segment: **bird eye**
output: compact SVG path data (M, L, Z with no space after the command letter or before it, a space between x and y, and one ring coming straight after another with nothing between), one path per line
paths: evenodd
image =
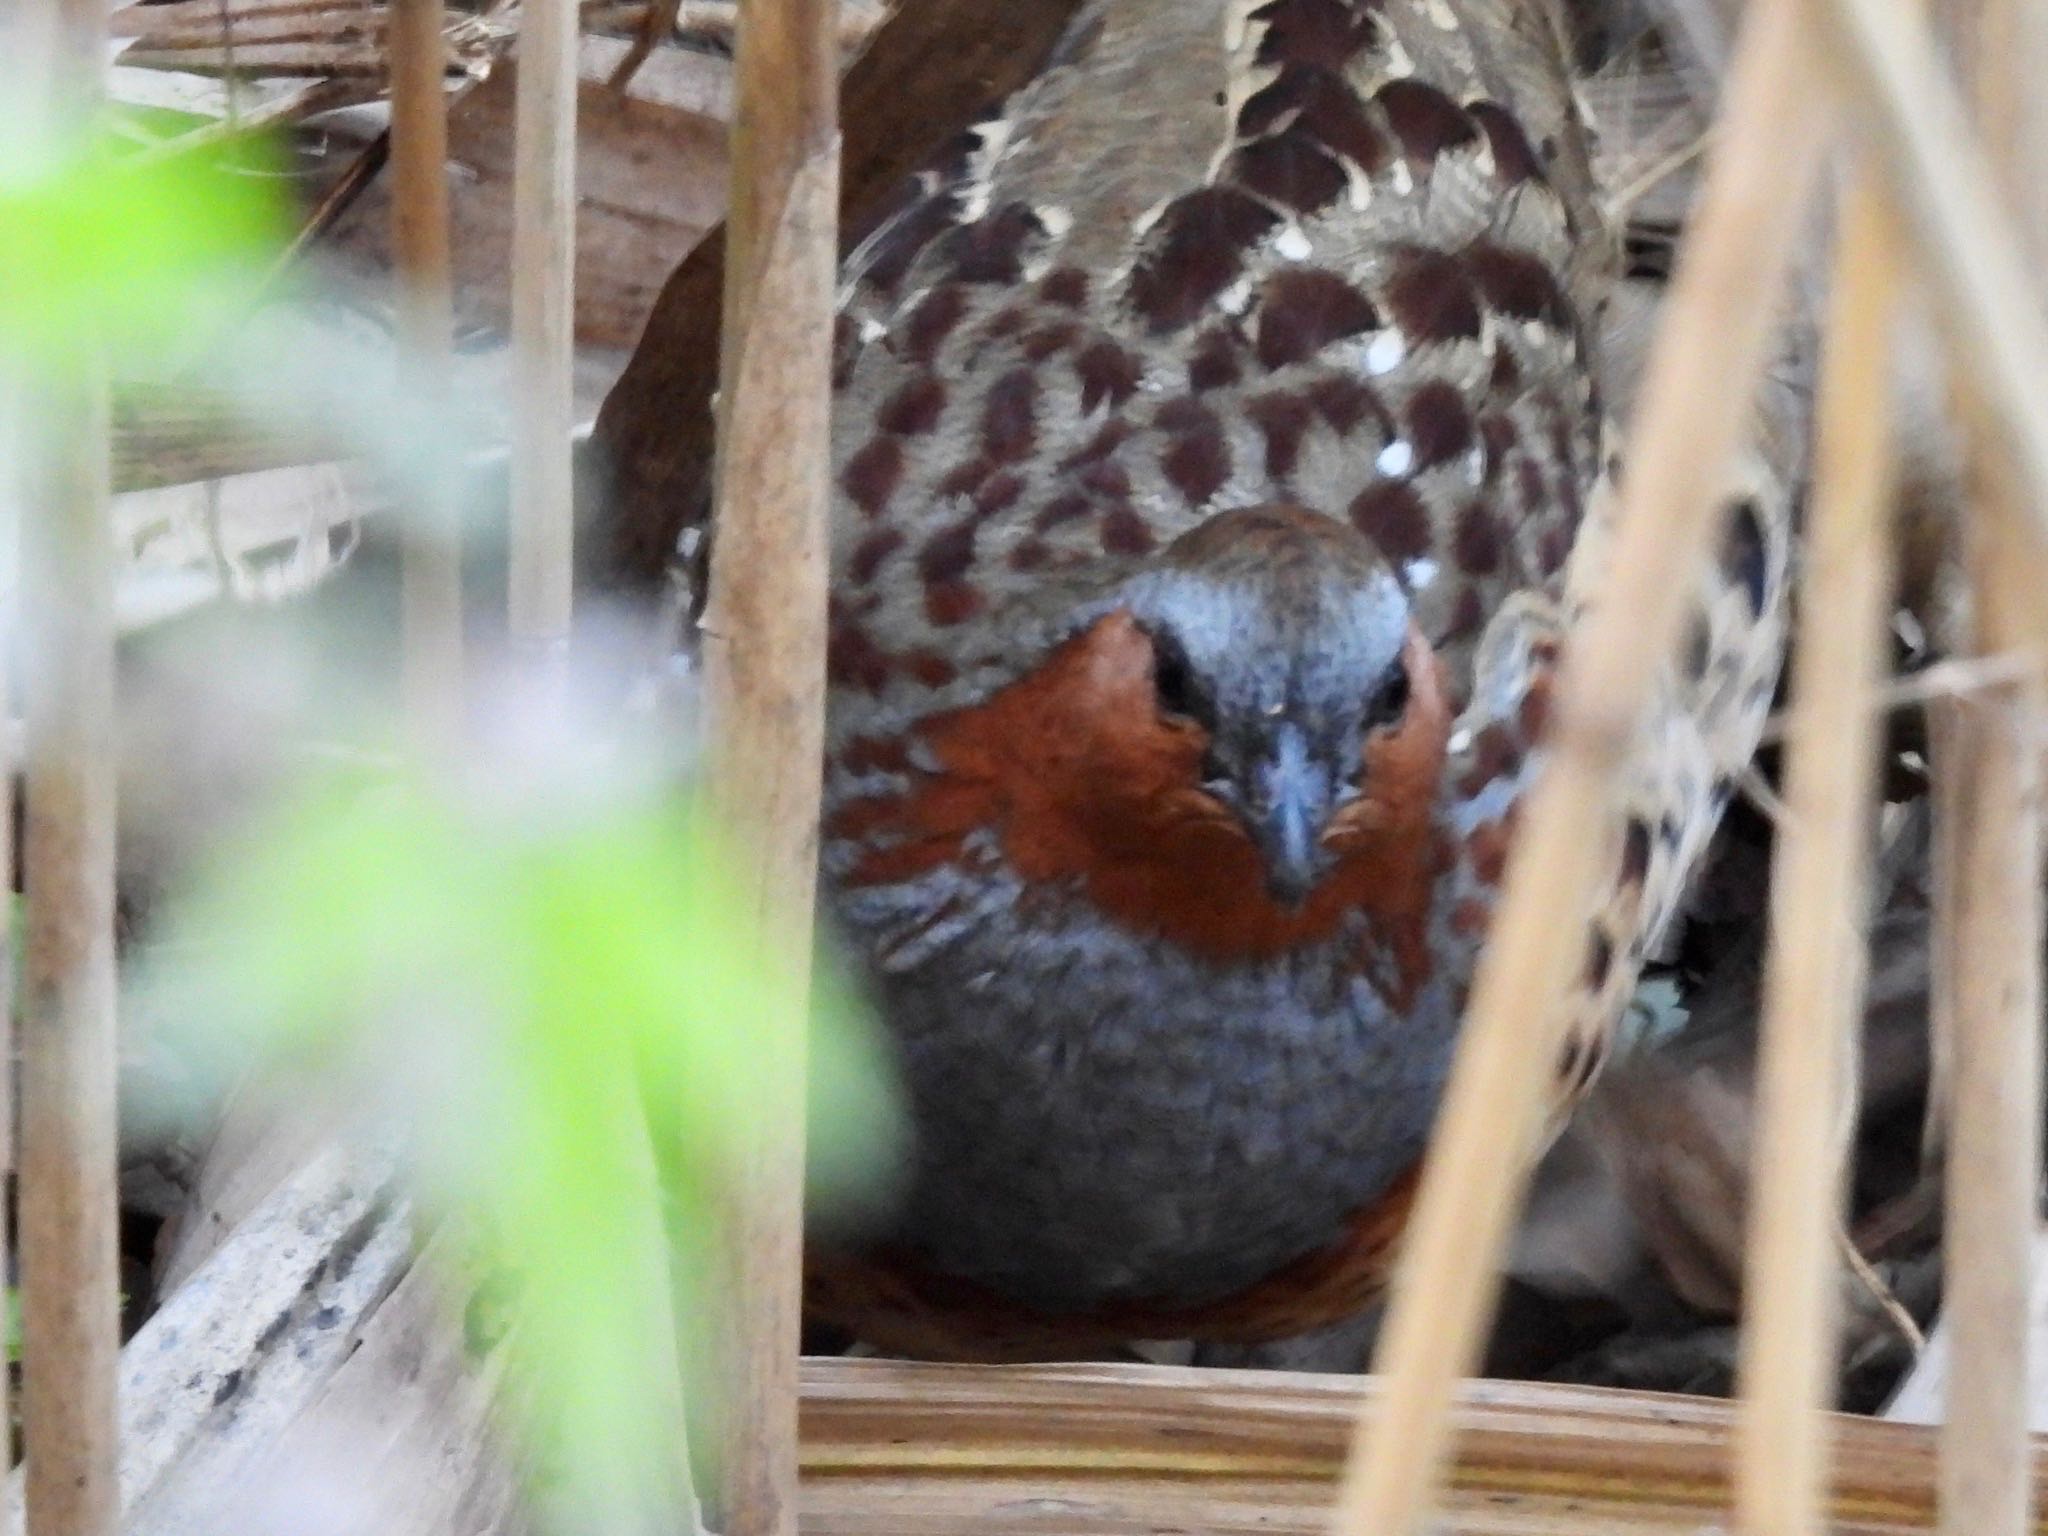
M1369 704L1366 713L1366 728L1370 730L1394 724L1404 713L1409 700L1410 684L1406 667L1399 659L1385 678Z
M1156 696L1160 709L1167 714L1192 719L1199 713L1196 687L1187 659L1177 646L1163 640L1155 641L1153 678Z

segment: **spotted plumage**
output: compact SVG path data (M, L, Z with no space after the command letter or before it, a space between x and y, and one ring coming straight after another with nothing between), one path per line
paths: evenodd
M895 1037L918 1129L916 1169L894 1228L866 1249L817 1256L813 1302L872 1337L930 1351L1022 1348L1106 1333L1288 1333L1362 1304L1382 1280L1539 745L1561 635L1603 554L1612 437L1597 387L1595 313L1612 268L1556 24L1543 5L1486 0L1096 0L1043 77L927 174L847 263L836 370L834 552L823 872L829 905ZM1782 646L1784 510L1759 490L1700 588L1695 649L1662 687L1614 827L1613 885L1589 935L1570 1045L1558 1067L1560 1112L1597 1071L1609 1022L1756 738Z

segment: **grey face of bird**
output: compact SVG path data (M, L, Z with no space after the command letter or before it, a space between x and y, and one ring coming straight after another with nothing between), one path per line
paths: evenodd
M1153 641L1156 708L1201 730L1207 740L1200 787L1237 817L1264 860L1270 893L1284 905L1299 905L1335 862L1323 839L1332 817L1366 791L1364 745L1370 733L1399 721L1408 701L1405 653L1410 617L1407 596L1384 562L1352 530L1291 508L1285 518L1233 513L1235 527L1199 529L1129 585L1128 606Z

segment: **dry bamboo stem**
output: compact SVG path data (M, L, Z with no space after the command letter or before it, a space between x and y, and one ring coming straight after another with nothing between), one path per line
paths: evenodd
M429 401L445 399L451 366L452 320L449 213L446 174L445 45L443 0L393 0L391 48L392 93L393 244L402 291L399 304L404 355ZM407 527L403 552L404 694L408 717L425 735L440 736L457 717L461 705L462 633L459 545L448 507L418 507Z
M108 514L107 391L96 338L80 336L68 370L40 379L30 458L35 470L23 517L21 590L25 631L25 1006L22 1032L19 1206L22 1284L26 1522L31 1536L113 1536L118 1524L116 1381L119 1339L116 1223L113 620ZM84 128L101 96L105 54L105 7L97 0L64 0L43 9L49 53L26 64L29 94L47 91L45 118L59 134Z
M836 0L751 0L742 17L735 68L736 98L723 311L715 556L703 630L713 798L754 857L747 892L776 951L761 958L783 989L761 1048L779 1112L764 1117L752 1164L739 1179L730 1231L732 1319L721 1490L725 1536L794 1536L796 1515L796 1375L800 1330L803 1022L807 1008L823 729L831 334L837 251L838 174Z
M1445 1460L1454 1380L1472 1367L1495 1298L1504 1240L1540 1136L1543 1095L1562 1026L1561 1005L1578 962L1578 947L1558 938L1583 929L1610 842L1612 793L1655 678L1674 650L1691 581L1718 524L1719 496L1761 373L1778 290L1827 128L1827 106L1805 78L1810 67L1792 6L1751 7L1728 86L1727 126L1713 153L1646 376L1605 588L1569 651L1554 717L1550 762L1531 795L1471 1004L1406 1243L1377 1364L1389 1381L1384 1411L1360 1435L1339 1496L1337 1530L1373 1536L1413 1536L1425 1518Z
M1747 1536L1817 1536L1825 1527L1830 1403L1839 1329L1835 1228L1842 1197L1843 1138L1854 1097L1852 1040L1861 1016L1869 853L1880 719L1868 704L1886 669L1895 557L1889 514L1896 495L1890 352L1900 288L1895 234L1879 189L1861 174L1845 193L1818 403L1816 483L1795 647L1795 706L1788 732L1786 807L1776 846L1747 1255L1736 1492L1738 1527Z
M517 91L511 299L516 428L512 440L509 620L512 644L527 655L538 684L555 690L562 685L569 641L572 583L572 396L573 296L576 218L577 8L572 0L527 0L521 12Z
M1873 168L1888 184L1946 339L1977 403L1985 445L2007 464L2030 521L2030 541L2038 551L2048 544L2048 403L2038 385L2048 373L2048 326L2007 219L2001 216L1985 159L1970 138L1956 90L1937 64L1929 31L1916 9L1888 0L1805 0L1826 44L1816 55L1835 73L1873 142ZM2035 604L2029 614L2029 630L2037 642L2048 640L2048 605Z
M1954 947L1937 973L1951 1050L1945 1233L1945 1308L1954 1349L1940 1449L1941 1529L1949 1536L2019 1536L2030 1528L2033 1496L2028 1431L2031 1278L2042 1150L2040 754L2044 694L2036 672L2004 691L1954 706L1939 763L1957 782L1941 800L1953 861L1938 889L1946 910L1939 932ZM2030 85L2048 55L2048 32L2038 7L2004 2L1984 5L1976 53L1981 117L2009 199L2018 207L2036 258L2048 244L2048 218L2041 183L2048 143ZM1973 522L1965 532L1975 595L1975 649L1987 655L2027 642L2043 566L2028 548L2024 499L2010 476L1988 464L1975 394L1960 392L1973 437Z

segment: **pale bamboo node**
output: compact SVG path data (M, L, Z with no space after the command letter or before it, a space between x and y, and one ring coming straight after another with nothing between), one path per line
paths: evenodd
M1725 119L1671 286L1644 386L1605 585L1568 653L1552 723L1550 759L1530 797L1474 990L1391 1298L1377 1365L1387 1379L1384 1407L1360 1433L1337 1501L1336 1530L1361 1536L1417 1536L1443 1472L1455 1380L1473 1367L1496 1295L1503 1248L1540 1134L1541 1104L1577 952L1557 939L1589 919L1615 785L1633 728L1660 668L1674 652L1690 580L1717 528L1718 495L1746 424L1772 326L1770 295L1778 292L1831 117L1828 104L1808 86L1811 67L1795 6L1750 7L1728 84Z
M577 8L573 0L526 0L521 12L516 103L511 312L515 427L512 435L509 632L537 687L560 688L569 644L573 585L572 382L576 218Z
M448 193L443 0L392 0L391 89L392 238L399 289L397 300L402 358L426 398L437 404L447 399L452 349L452 290ZM415 728L430 739L441 736L459 715L462 684L462 621L459 547L451 508L438 505L414 508L402 543L403 687L407 714Z
M1861 1022L1869 868L1881 719L1869 704L1888 669L1895 554L1891 514L1897 491L1891 352L1901 287L1895 231L1879 188L1861 170L1843 194L1817 405L1816 469L1795 643L1792 711L1787 736L1785 812L1776 832L1743 1297L1735 1508L1743 1536L1818 1536L1825 1528L1831 1432L1823 1411L1831 1405L1839 1336L1836 1232L1843 1195L1844 1156L1855 1096L1853 1040Z
M750 1164L736 1184L727 1231L729 1317L720 1502L724 1536L794 1536L796 1525L797 1377L801 1316L802 1185L801 1098L823 749L829 493L830 350L837 269L838 170L836 0L749 0L739 25L720 366L714 555L703 631L711 800L752 856L742 898L764 918L762 974L780 979L779 997L759 1047L777 1100L764 1111Z
M117 1061L113 924L115 796L112 569L108 515L108 408L103 356L91 337L80 335L70 372L36 380L30 486L23 506L21 596L30 665L25 669L24 1010L20 1035L21 1145L18 1178L26 1527L31 1536L114 1536L119 1520L116 1378L119 1342L115 1097ZM59 0L35 7L24 30L49 52L15 60L40 126L61 134L85 127L101 96L107 12L100 0Z
M2032 1528L2034 1497L2028 1404L2033 1347L2030 1299L2039 1206L2042 1098L2041 733L2045 700L2038 670L1996 692L1951 705L1935 768L1954 781L1937 803L1946 850L1937 933L1951 946L1935 968L1937 1006L1951 1051L1946 1112L1944 1312L1953 1350L1939 1460L1940 1520L1944 1536L2020 1536ZM1986 0L1977 19L1975 58L1980 121L2002 185L2035 261L2048 249L2048 137L2031 100L2040 69L2048 66L2048 26L2038 5ZM2039 634L2032 615L2047 571L2027 533L2021 490L1991 459L1976 393L1957 390L1972 440L1971 519L1962 539L1974 595L1972 649L1980 655L2023 649Z

